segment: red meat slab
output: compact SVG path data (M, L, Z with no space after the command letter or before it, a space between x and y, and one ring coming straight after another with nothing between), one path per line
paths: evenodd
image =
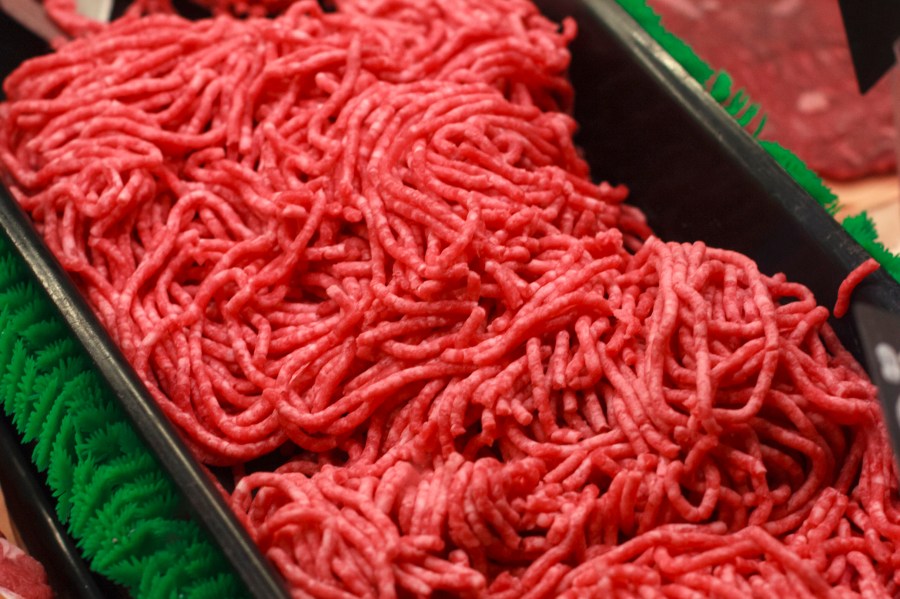
M687 42L703 58L715 67L727 70L738 85L746 89L753 100L761 104L769 116L763 136L777 141L795 152L812 168L826 178L845 180L889 172L895 167L894 125L892 117L889 78L885 78L864 97L858 91L837 0L652 0L651 5L660 14L667 29Z

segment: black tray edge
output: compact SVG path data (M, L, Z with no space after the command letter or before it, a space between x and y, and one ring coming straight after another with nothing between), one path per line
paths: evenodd
M0 454L3 458L0 462L0 482L10 516L17 522L27 522L27 526L17 527L29 553L44 565L50 585L61 599L73 597L91 599L103 599L106 595L101 590L99 582L91 572L77 550L74 542L58 518L51 502L49 491L26 454L27 450L19 443L19 437L6 416L0 416Z

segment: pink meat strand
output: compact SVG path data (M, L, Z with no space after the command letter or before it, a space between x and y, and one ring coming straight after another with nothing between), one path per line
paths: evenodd
M880 264L873 258L869 258L851 271L839 287L838 292L838 296L833 311L835 318L842 318L848 311L852 294L856 287L867 277L880 268Z
M6 182L61 262L70 271L165 413L207 465L235 466L232 507L298 597L431 596L505 597L650 596L764 596L788 590L804 596L896 596L900 561L897 478L873 386L827 325L828 313L803 286L761 273L747 256L698 244L667 243L652 236L624 187L593 183L572 138L571 88L565 76L574 26L549 23L527 2L518 0L398 2L344 1L328 14L311 1L294 4L273 18L184 20L161 5L139 4L124 18L62 45L55 54L25 62L4 84L9 101L0 107L0 154ZM244 463L277 451L284 461L272 471L245 471Z

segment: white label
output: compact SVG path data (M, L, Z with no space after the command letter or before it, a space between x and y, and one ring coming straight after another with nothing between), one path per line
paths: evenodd
M84 16L97 21L104 22L109 22L112 10L112 0L76 0L78 12Z
M896 384L900 383L900 360L895 350L888 344L884 342L879 342L875 348L875 352L879 365L881 375L884 380L892 384Z

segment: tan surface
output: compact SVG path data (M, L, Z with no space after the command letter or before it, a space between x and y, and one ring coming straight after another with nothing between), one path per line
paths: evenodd
M10 541L18 546L22 546L21 540L11 522L2 493L0 491L0 533Z
M895 176L885 176L852 183L844 183L826 182L838 196L842 209L837 218L855 214L865 209L875 222L881 240L884 245L896 253L900 253L900 180Z

